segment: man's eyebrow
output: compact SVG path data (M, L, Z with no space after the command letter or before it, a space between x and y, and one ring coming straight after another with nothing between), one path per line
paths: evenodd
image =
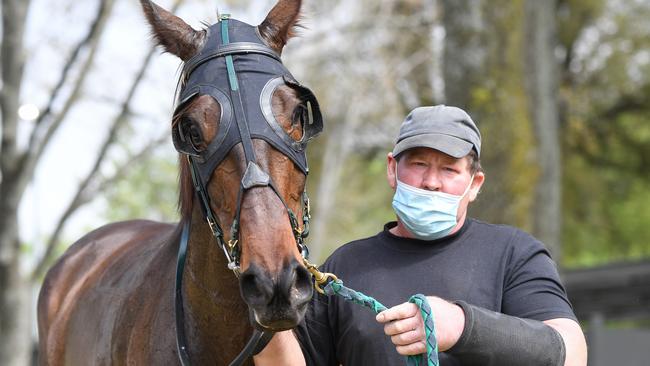
M444 154L441 157L442 162L445 163L455 164L463 160L463 158L456 158L452 156Z

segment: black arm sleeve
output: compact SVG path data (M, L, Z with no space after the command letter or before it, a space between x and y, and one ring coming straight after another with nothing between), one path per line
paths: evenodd
M464 365L482 365L486 366L509 365L563 366L566 355L564 341L556 330L539 321L528 319L523 319L495 312L468 304L462 301L455 302L465 311L465 327L460 339L448 352L456 357Z

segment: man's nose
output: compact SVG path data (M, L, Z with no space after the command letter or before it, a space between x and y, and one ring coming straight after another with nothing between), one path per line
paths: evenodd
M441 190L442 184L440 173L437 169L428 169L425 173L423 177L422 183L420 188L432 191L437 191Z

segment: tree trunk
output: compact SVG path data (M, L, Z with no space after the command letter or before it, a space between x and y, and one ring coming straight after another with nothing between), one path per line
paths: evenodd
M17 112L19 108L25 56L23 45L24 31L30 0L2 0L2 37L1 54L2 88L0 92L1 135L0 152L0 365L29 365L31 356L32 302L30 276L20 272L21 260L19 229L17 215L22 197L42 154L78 99L85 79L92 65L99 42L115 1L111 0L97 1L97 14L88 29L86 36L75 46L61 71L60 76L40 117L34 122L27 150L17 147L17 132L20 121ZM141 74L134 80L132 89L123 104L123 111L113 124L119 127L125 123L129 104L135 88L143 78ZM34 280L38 281L53 250L48 250L38 266ZM67 219L80 204L74 201L73 209L65 213L62 220ZM70 90L69 95L63 99L59 93L66 85ZM114 144L114 138L110 137L106 144L104 151ZM60 110L55 112L52 108L54 104L62 104ZM89 175L89 180L99 170L95 168ZM70 72L73 68L77 70L75 78ZM174 8L178 7L180 1L175 1ZM97 160L102 160L103 154ZM106 180L98 182L104 184Z
M22 366L29 365L31 360L32 342L31 333L33 316L31 312L32 305L28 283L19 272L18 257L16 256L10 261L1 261L0 266L0 289L0 329L0 364L8 366Z
M556 261L560 258L561 211L561 176L560 145L558 133L559 114L557 97L558 93L558 75L554 49L557 44L555 15L556 1L545 1L527 0L525 8L527 51L528 87L531 115L535 128L537 143L537 161L540 171L540 177L536 189L534 210L533 234L547 245L553 253Z
M445 94L447 103L465 109L471 106L471 96L469 92L473 87L481 84L485 75L486 43L484 37L485 28L483 10L483 1L461 0L443 0L443 22L445 30L445 41L443 67L443 71L445 83Z
M22 44L26 15L30 0L2 0L2 90L0 96L0 105L2 120L2 141L0 147L0 170L2 174L0 182L0 364L10 366L22 366L30 364L31 342L29 321L33 318L30 313L31 305L27 283L20 273L20 243L18 237L17 215L19 202L26 185L24 179L17 175L21 161L16 142L18 119L17 113L21 87L21 82L25 60Z
M471 215L491 222L512 224L528 231L532 230L532 207L538 175L534 151L535 144L533 126L530 119L526 95L524 63L522 59L525 50L524 25L524 1L495 0L490 2L470 0L444 0L445 51L443 63L446 103L466 109L476 122L482 134L481 160L486 176L486 181L478 198L470 207Z

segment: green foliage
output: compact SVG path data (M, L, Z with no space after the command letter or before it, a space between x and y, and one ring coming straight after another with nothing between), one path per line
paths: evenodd
M650 176L647 171L650 164L650 43L650 28L646 20L650 17L650 3L637 1L621 2L616 8L609 2L566 1L561 8L564 15L560 30L562 42L568 49L582 51L569 53L566 65L562 94L568 109L563 134L564 152L564 262L565 266L586 266L608 262L650 257Z
M559 43L570 49L571 47L587 26L590 26L596 18L600 17L604 10L606 0L560 0L558 3L558 37Z
M177 165L175 161L170 161L169 157L160 157L154 155L148 159L133 166L126 177L120 180L106 191L106 199L109 208L106 213L107 220L114 221L141 218L162 221L178 221L178 213L176 208L178 199L177 186Z
M382 230L384 223L395 220L395 216L391 206L392 192L386 178L386 152L382 151L374 154L369 154L365 156L354 156L350 157L343 172L344 180L340 186L336 198L335 211L330 228L337 228L328 232L325 252L329 253L338 246L349 241L373 235Z
M504 1L499 6L486 2L484 7L486 48L487 54L483 79L478 81L476 85L469 85L471 98L468 107L481 130L484 148L481 159L487 178L481 198L473 205L472 214L491 222L508 223L530 231L532 224L531 210L538 173L532 152L535 145L533 125L529 117L530 113L524 81L525 77L524 63L522 59L524 53L524 1Z

